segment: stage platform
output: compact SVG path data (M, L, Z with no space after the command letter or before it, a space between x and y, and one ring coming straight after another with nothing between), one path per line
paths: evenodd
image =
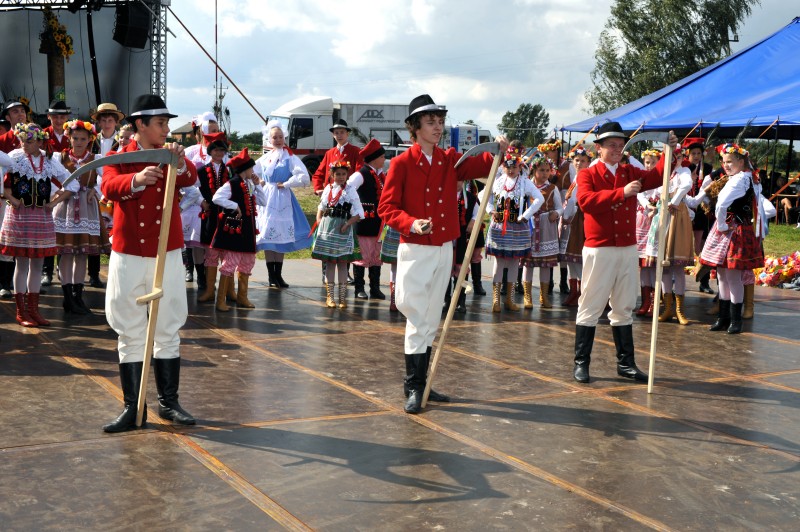
M157 418L155 385L150 375L148 429L113 435L100 430L122 410L115 336L104 319L102 290L87 289L95 316L64 317L58 283L42 296L43 314L54 322L49 328L23 329L14 322L14 301L0 301L0 530L342 530L796 530L800 512L800 292L756 287L756 315L740 336L708 332L710 296L698 293L690 280L686 300L690 326L667 323L660 326L654 392L616 376L611 328L602 320L595 339L591 384L581 385L571 379L575 310L562 308L556 286L553 308L491 314L491 296L467 297L468 312L453 322L434 387L453 396L453 403L432 404L419 416L403 413L403 316L388 311L388 301L355 301L351 287L346 311L326 309L318 261L293 259L283 267L290 289L268 289L264 261L257 263L249 292L256 309L218 313L211 304L197 304L195 284L187 285L190 315L183 332L180 403L199 420L194 428L175 427ZM634 327L639 367L647 370L651 322L639 319ZM388 267L383 267L383 287L388 297Z

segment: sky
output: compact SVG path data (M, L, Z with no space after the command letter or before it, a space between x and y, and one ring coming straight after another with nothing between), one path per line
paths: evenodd
M287 101L303 96L330 96L336 102L408 104L413 97L427 92L437 104L446 105L451 125L471 120L495 133L502 116L524 103L541 104L550 115L550 129L589 118L584 93L591 88L590 76L599 35L607 21L613 1L531 0L410 0L404 1L372 0L304 0L276 2L269 0L217 0L218 40L217 56L219 64L264 117ZM171 112L180 115L170 122L175 128L212 107L216 72L213 64L170 13L166 24L178 37L167 36L167 102ZM738 31L739 42L730 43L733 53L770 35L800 16L800 0L762 0ZM211 0L172 0L172 10L214 57L215 2ZM231 117L231 129L242 134L260 130L263 121L221 74Z

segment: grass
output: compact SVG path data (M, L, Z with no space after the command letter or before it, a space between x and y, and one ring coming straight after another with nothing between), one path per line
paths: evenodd
M764 241L764 247L765 255L782 256L788 255L796 251L800 250L800 230L795 230L795 225L777 224L772 223L769 228L769 233Z

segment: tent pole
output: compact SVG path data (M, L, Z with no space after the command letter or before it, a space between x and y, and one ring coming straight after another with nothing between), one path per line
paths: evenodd
M775 134L773 150L772 165L772 171L776 173L777 167L777 154L778 140L779 122L775 126ZM775 183L770 172L767 177L768 177L770 185L770 196L775 188ZM787 170L787 180L789 175Z

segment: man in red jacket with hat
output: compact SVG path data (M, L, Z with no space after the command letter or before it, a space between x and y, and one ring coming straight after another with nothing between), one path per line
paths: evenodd
M654 169L646 171L621 162L627 138L618 122L608 122L599 128L595 142L599 160L596 164L580 171L577 177L577 201L584 215L585 245L583 251L583 279L576 324L574 380L583 383L590 382L589 367L596 325L608 302L612 308L609 314L617 355L617 374L640 382L647 382L647 375L640 371L635 364L632 328L632 312L636 302L638 281L638 257L636 243L636 194L661 186L665 161L663 156ZM669 143L674 149L678 139L670 132Z
M119 368L124 400L124 410L115 421L103 427L105 432L121 432L135 429L138 397L144 358L147 323L147 306L137 304L136 299L152 289L165 190L164 184L167 168L145 163L109 165L105 167L101 188L104 196L115 203L112 251L109 263L106 296L106 315L109 325L118 333ZM195 424L194 418L183 409L178 401L180 365L180 329L186 321L188 309L181 254L183 236L177 193L170 212L171 219L164 273L162 307L170 311L159 314L156 326L153 364L158 395L160 417L185 425ZM183 147L175 143L164 145L169 129L168 120L173 117L160 97L150 94L137 97L129 117L135 133L133 141L122 149L121 153L145 149L166 148L180 157L177 169L176 189L193 185L197 178L195 167L184 155Z
M428 94L413 98L405 122L414 143L407 151L392 160L377 211L384 223L401 233L397 255L396 306L406 316L405 346L406 374L404 384L408 397L405 407L407 413L416 413L420 411L432 346L441 318L442 305L452 270L453 242L460 234L457 200L458 181L488 176L494 158L488 153L467 159L458 168L454 167L460 156L453 148L445 151L438 147L443 131L446 108L436 104ZM430 390L429 400L449 401L448 397ZM505 151L508 143L504 137L497 137L501 150Z

